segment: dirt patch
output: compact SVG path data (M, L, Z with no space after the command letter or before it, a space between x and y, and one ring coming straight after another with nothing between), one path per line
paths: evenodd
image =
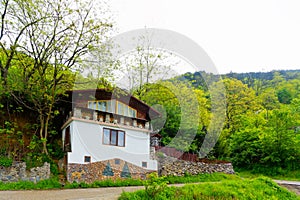
M281 186L286 188L291 191L295 192L299 197L300 195L300 186L293 185L279 184Z

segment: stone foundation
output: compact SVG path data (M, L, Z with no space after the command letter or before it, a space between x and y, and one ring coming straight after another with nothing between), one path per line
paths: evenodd
M30 169L28 172L26 169L26 163L24 162L14 162L11 167L0 167L0 181L3 182L10 182L27 181L31 181L35 183L41 180L49 179L50 175L50 164L45 162L43 166Z
M82 182L91 183L95 181L99 181L109 179L114 179L112 180L125 178L144 179L147 174L154 171L147 170L143 168L130 163L120 159L112 159L110 160L102 161L91 163L85 164L81 164L69 163L67 171L67 178L68 182Z
M221 163L217 164L200 162L194 162L179 160L175 158L164 156L163 158L159 158L158 160L159 166L159 173L160 175L169 176L169 175L174 176L183 176L186 174L196 175L199 174L208 173L221 172L229 174L233 174L235 173L233 167L231 163Z

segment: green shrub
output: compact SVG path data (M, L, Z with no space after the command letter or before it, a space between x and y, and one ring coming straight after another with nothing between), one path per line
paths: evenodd
M146 194L149 198L155 198L162 192L166 189L168 181L166 181L166 177L159 177L157 173L152 173L147 176L147 180L144 181L145 190Z
M12 159L7 157L1 156L0 159L0 166L7 167L8 167L12 166L13 160Z

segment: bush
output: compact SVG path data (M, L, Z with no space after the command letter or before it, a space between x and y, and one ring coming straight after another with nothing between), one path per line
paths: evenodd
M0 159L0 166L7 167L8 167L12 166L13 160L12 159L7 157L1 156Z
M158 174L156 173L152 173L147 176L147 180L144 181L145 191L147 196L152 199L153 198L157 197L158 195L166 189L168 181L166 181L166 177L158 177Z

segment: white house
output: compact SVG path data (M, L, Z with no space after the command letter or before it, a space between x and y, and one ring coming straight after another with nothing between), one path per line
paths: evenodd
M101 88L96 90L78 90L70 92L65 107L65 112L70 113L62 128L62 132L63 148L66 153L65 158L65 162L68 182L78 181L91 182L111 178L124 178L128 177L137 178L143 178L149 172L157 171L157 161L153 159L154 148L150 148L150 136L151 132L150 123L151 118L158 117L159 113L141 101L131 96L124 94L120 94L116 95Z

